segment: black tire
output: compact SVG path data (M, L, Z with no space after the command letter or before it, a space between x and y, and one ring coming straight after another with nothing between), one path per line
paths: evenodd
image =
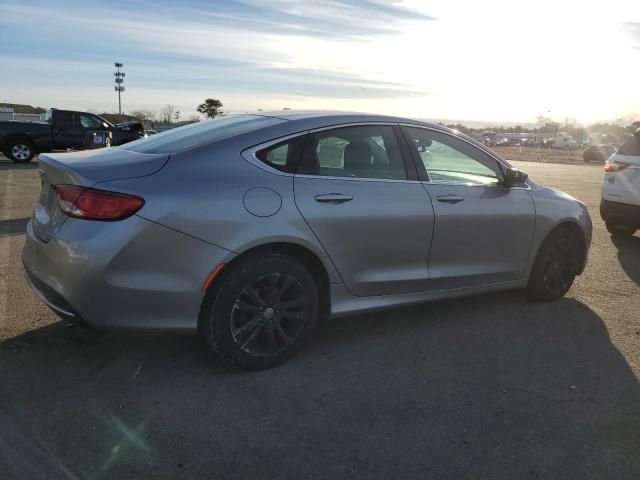
M315 328L319 312L319 300L318 287L311 273L303 264L285 254L271 253L261 256L251 256L230 267L217 280L205 299L200 322L200 331L207 342L228 365L245 370L259 370L271 368L287 360L297 352Z
M544 301L554 301L563 297L572 285L579 267L579 246L574 234L566 228L561 227L555 230L546 238L538 252L527 286L527 294L534 299Z
M26 163L30 162L33 158L35 154L35 147L31 141L19 139L17 140L12 140L7 143L6 153L9 158L15 162L20 163Z
M621 237L629 237L633 235L637 229L629 225L622 224L609 221L605 221L605 225L607 230L612 236Z

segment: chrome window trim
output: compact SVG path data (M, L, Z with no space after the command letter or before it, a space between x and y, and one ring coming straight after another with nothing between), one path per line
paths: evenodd
M350 122L321 127L303 131L277 138L242 150L240 154L246 160L257 167L270 173L282 176L315 179L321 178L335 180L388 182L397 183L424 183L419 180L371 178L363 177L348 177L319 175L299 174L294 174L278 170L270 166L257 158L257 152L264 149L282 142L304 135L329 130L351 127L377 125L388 126L392 128L400 124L393 122L373 122ZM402 140L398 139L399 143Z

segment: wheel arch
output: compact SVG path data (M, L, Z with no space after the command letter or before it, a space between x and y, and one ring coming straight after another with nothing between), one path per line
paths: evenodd
M568 231L573 235L577 242L579 251L580 267L577 273L579 275L583 272L586 265L587 247L587 242L583 228L578 222L570 218L568 218L560 221L551 228L549 230L538 246L533 259L532 267L539 254L539 253L548 237L557 231L563 229ZM531 274L531 268L528 273Z
M300 262L310 271L316 282L320 299L320 318L326 318L331 310L330 285L329 273L321 258L308 248L302 245L290 242L272 242L250 248L237 255L222 268L207 290L201 304L198 322L198 329L201 330L201 324L210 308L218 288L227 276L231 274L237 265L249 258L269 254L281 254L286 255Z
M3 149L8 148L10 144L16 141L25 141L29 143L33 148L35 153L38 153L37 145L33 139L29 134L23 133L19 133L21 134L16 134L6 137L2 145Z

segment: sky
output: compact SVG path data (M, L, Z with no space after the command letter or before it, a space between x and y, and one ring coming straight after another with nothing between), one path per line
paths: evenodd
M167 104L174 104L185 118L196 113L196 106L208 97L221 99L226 112L291 109L332 109L378 113L430 119L527 123L544 114L559 122L568 117L581 122L640 119L640 4L635 0L537 0L533 2L489 0L386 0L222 0L148 0L111 2L107 0L0 0L0 101L79 110L118 111L117 96L113 88L114 61L125 63L125 91L122 98L124 112L145 108L157 111Z

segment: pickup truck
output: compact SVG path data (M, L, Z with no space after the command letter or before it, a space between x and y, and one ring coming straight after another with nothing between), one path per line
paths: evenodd
M59 150L77 150L89 148L88 137L91 133L104 132L104 146L119 145L145 137L143 125L137 122L129 122L115 125L101 117L92 113L51 109L46 112L45 122L0 122L0 150L9 158L16 162L25 163L31 161L35 154Z

